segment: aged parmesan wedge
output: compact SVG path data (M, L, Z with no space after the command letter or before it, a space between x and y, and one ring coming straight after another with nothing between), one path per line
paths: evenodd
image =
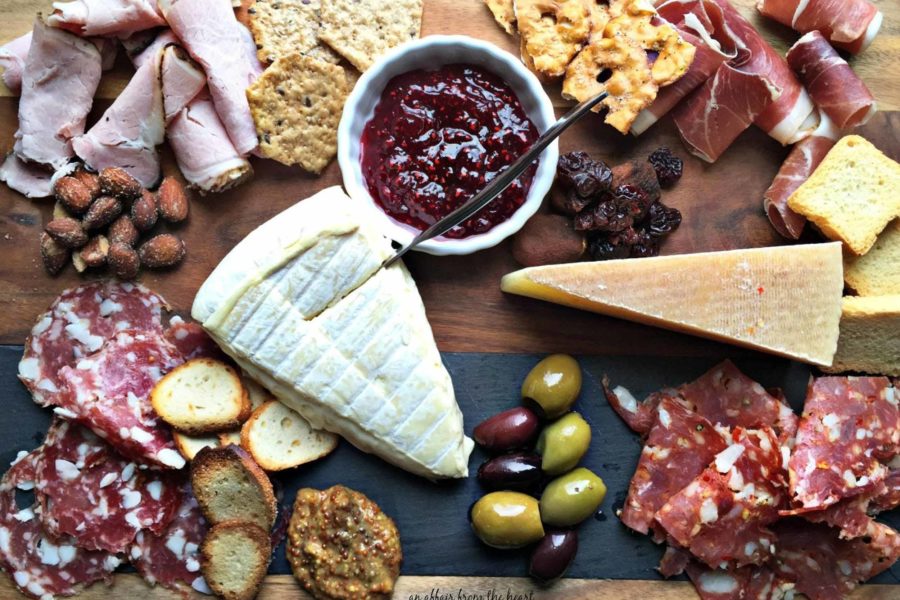
M250 233L222 261L199 290L191 313L244 370L314 427L340 434L353 444L411 472L431 478L465 477L473 442L464 435L462 415L456 403L450 377L442 363L415 284L402 263L385 270L379 266L393 252L389 242L338 187L333 186L293 206Z
M505 275L500 283L503 291L535 298L761 350L819 365L830 365L836 350L843 284L841 246L838 242L598 262L589 262L528 268Z

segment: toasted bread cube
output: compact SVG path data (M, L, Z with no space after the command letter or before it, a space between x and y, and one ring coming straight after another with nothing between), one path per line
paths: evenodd
M272 549L268 533L255 524L239 521L227 521L213 526L207 534L200 548L202 574L210 589L218 596L227 600L250 600L255 597L268 569Z
M838 346L832 366L822 369L829 372L860 372L868 374L900 376L900 294L891 296L843 297Z
M872 247L878 235L891 220L900 216L900 165L886 156L868 141L858 135L848 135L839 140L812 174L788 199L789 207L812 222L830 239L840 241L856 255L863 255Z
M197 454L191 464L191 482L194 494L205 517L210 523L215 524L231 520L239 520L255 524L269 532L276 517L276 501L271 482L265 472L256 464L248 453L238 446L231 445L220 448L205 448Z
M176 447L185 459L191 461L201 449L208 447L214 448L220 446L219 435L213 434L202 436L191 436L177 431L173 431L173 437Z
M278 471L298 466L325 456L336 448L338 441L338 436L328 432L313 429L302 416L277 400L272 400L259 407L244 424L241 430L241 446L250 453L259 466L268 471Z
M846 284L861 296L900 295L900 219L893 221L879 236L874 246L863 256L847 255L844 260L844 276Z
M157 414L178 431L192 435L200 435L237 428L252 414L248 394L235 370L222 362L207 358L197 358L184 363L164 376L155 386L151 394L151 403Z

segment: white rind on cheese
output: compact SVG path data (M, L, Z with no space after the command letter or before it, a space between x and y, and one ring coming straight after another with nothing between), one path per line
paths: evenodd
M362 450L373 453L413 473L433 478L465 477L473 442L464 435L462 415L456 403L452 383L436 347L416 285L402 263L383 270L379 266L393 252L388 240L370 224L361 222L350 200L337 188L330 188L298 204L259 227L229 253L199 290L191 313L216 340L254 378L316 427L340 434Z
M500 285L503 291L535 298L761 350L819 365L830 365L836 350L843 284L841 243L825 243L646 258L577 263L528 268L505 275Z

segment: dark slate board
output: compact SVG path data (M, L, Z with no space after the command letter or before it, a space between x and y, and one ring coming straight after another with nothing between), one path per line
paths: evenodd
M289 504L300 487L324 488L339 483L360 491L374 499L399 526L404 552L403 574L412 575L523 576L527 570L527 551L498 551L482 545L470 531L466 511L483 493L473 475L486 455L477 448L470 461L471 476L468 480L434 483L412 476L342 442L338 449L325 459L273 477ZM606 403L598 383L606 373L614 384L626 385L638 398L662 387L694 379L716 363L709 358L632 358L580 357L585 376L581 398L575 408L593 425L593 441L582 464L602 476L609 490L598 517L585 522L579 528L580 544L578 556L568 575L575 577L622 579L659 579L656 567L662 550L646 537L630 533L615 517L615 509L621 506L641 448L638 438L625 426ZM476 424L492 414L518 405L521 381L541 356L520 355L447 353L442 356L451 374L468 435ZM21 347L0 347L0 395L5 413L0 425L0 462L8 464L19 450L28 450L41 443L51 413L35 405L15 377ZM741 369L767 387L782 387L795 409L801 407L810 370L794 362L766 357L736 361ZM270 570L274 573L290 573L282 548L278 548ZM900 564L872 580L881 583L900 583ZM884 522L900 529L900 510L884 516Z

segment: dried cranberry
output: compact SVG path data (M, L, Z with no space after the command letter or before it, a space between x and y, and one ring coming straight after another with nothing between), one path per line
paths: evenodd
M635 221L640 221L644 219L653 201L647 194L644 189L632 184L622 184L615 188L613 195L617 203L621 206L621 210L627 210Z
M643 229L637 233L638 237L638 241L631 246L630 257L637 258L657 256L659 253L659 240Z
M682 220L681 213L677 209L665 206L662 202L657 202L650 206L648 214L648 233L652 236L659 238L670 234L678 228Z
M648 160L655 170L659 184L663 187L669 187L678 181L683 173L683 161L672 153L667 147L661 147L650 154Z
M575 219L575 229L579 231L598 231L612 233L620 232L632 226L634 222L632 214L632 203L625 201L621 201L614 197L608 198L580 212Z
M573 152L561 156L558 163L557 174L560 181L564 186L573 190L580 198L595 198L609 190L612 179L612 171L603 161L594 161L586 152Z

